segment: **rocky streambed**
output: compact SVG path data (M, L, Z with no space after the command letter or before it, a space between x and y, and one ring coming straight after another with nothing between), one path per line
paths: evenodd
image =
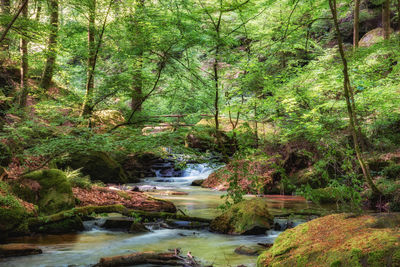
M270 230L260 235L227 235L210 232L206 224L193 224L178 220L169 220L157 223L144 223L149 231L130 231L130 226L135 218L123 219L120 214L107 214L113 218L94 218L84 222L84 230L73 234L51 235L38 235L23 237L11 238L6 242L33 245L42 250L41 254L18 257L10 257L0 260L0 266L67 266L71 265L88 266L97 262L100 258L137 252L155 251L162 252L178 248L185 254L189 252L202 262L216 266L255 266L258 253L269 244L271 244L281 231L273 229L285 228L289 221L276 219ZM191 186L192 181L206 177L214 170L204 164L193 164L183 171L182 177L161 177L145 178L138 184L124 186L124 189L136 188L156 198L168 200L174 203L179 212L186 215L212 219L222 212L216 208L223 202L221 198L222 192ZM264 197L270 207L271 214L278 215L294 209L299 210L310 208L310 204L301 198L291 197L282 198L270 196L272 197ZM296 223L290 222L291 227Z

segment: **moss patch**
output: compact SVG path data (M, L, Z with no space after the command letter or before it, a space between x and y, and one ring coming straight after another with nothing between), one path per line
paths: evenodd
M344 214L336 214L323 217L298 226L282 233L276 240L273 246L258 258L258 266L400 266L400 261L398 256L400 255L400 227L397 214L351 216ZM391 222L383 225L382 220ZM388 216L383 218L380 216Z
M39 212L45 214L51 214L74 207L75 203L75 199L73 195L71 186L66 177L63 171L55 169L50 169L48 170L42 170L33 172L26 175L22 178L25 179L35 181L40 185L40 187L37 192L37 196L34 200L32 197L26 190L24 190L25 194L21 195L21 199L22 198L29 196L29 199L25 199L28 201L32 201L39 206Z
M89 175L92 181L99 180L105 183L128 183L128 178L126 174L122 168L120 164L110 157L107 153L98 151L96 152L91 152L87 154L83 153L79 153L70 155L69 159L63 162L58 162L57 165L60 168L64 168L69 167L73 169L77 169L82 168L81 172L85 175Z
M253 198L255 199L247 200L243 201L232 206L226 211L224 213L213 220L210 226L212 230L222 233L229 234L258 234L265 233L266 230L270 229L273 222L273 216L269 214L267 204L265 200L261 198Z

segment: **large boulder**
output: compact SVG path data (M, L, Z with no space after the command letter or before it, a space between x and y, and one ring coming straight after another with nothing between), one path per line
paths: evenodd
M360 47L369 47L378 42L382 40L383 40L383 35L384 31L383 28L377 28L368 32L360 39L359 44ZM390 32L393 32L392 28L391 30L390 28Z
M257 266L339 266L400 266L400 232L399 228L400 224L400 214L395 214L358 215L340 214L330 215L302 224L279 235L272 247L261 255L258 259Z
M7 183L0 181L0 240L6 237L10 234L16 232L18 227L25 222L27 218L31 217L36 211L34 205L26 205L23 201L13 194L11 188Z
M73 169L81 169L82 174L90 176L92 181L97 180L101 181L105 183L120 183L135 182L129 180L128 177L122 168L120 164L113 159L105 152L96 151L96 152L83 153L79 153L71 154L68 159L64 161L56 164L58 167L63 168L69 167Z
M243 201L233 205L222 214L213 220L210 225L211 230L225 234L237 234L241 235L252 234L263 234L273 226L273 216L269 214L267 203L265 199L261 198L255 198Z
M40 214L52 214L63 210L72 209L75 205L75 199L73 194L71 185L63 171L56 169L50 169L46 170L41 170L28 173L13 185L13 189L14 193L24 200L31 203L38 205Z
M200 151L204 152L208 150L212 151L223 152L228 155L233 155L236 149L235 142L222 131L218 132L220 141L218 142L217 134L214 128L208 127L202 128L197 128L188 133L185 138L185 146L187 147L196 149Z
M163 157L154 153L150 152L141 152L128 155L124 160L122 165L130 180L138 181L142 178L147 177L152 177L156 176L161 177L178 177L182 176L183 172L181 169L176 166L175 160L169 157Z

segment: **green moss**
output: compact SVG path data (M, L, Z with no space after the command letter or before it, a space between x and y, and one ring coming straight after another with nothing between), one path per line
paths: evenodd
M32 216L32 214L28 212L16 197L11 193L11 189L7 183L0 181L0 237L3 238L7 236L11 232L15 231L13 230L23 223L28 217Z
M261 198L255 198L243 201L232 206L226 211L224 213L213 220L210 226L212 230L223 233L236 234L248 234L265 232L266 229L270 229L273 222L273 216L269 214L267 205L265 200Z
M368 266L372 267L379 266L400 266L400 249L398 243L400 239L400 232L397 224L389 223L387 227L377 228L371 228L372 225L376 225L380 215L347 216L342 214L328 216L311 221L284 232L276 239L273 246L259 257L257 266L301 266L305 261L307 266L350 266L355 267ZM387 214L387 220L394 214Z
M99 151L95 151L86 154L84 153L78 153L70 155L68 159L62 162L58 162L57 165L60 168L65 169L69 167L73 169L78 169L82 168L81 171L84 175L89 175L92 181L98 180L107 183L128 183L128 178L126 174L122 168L120 164L110 157L107 153Z
M386 178L391 179L399 179L400 177L400 164L394 164L394 163L388 166L383 169L382 173Z
M54 234L58 234L75 232L84 230L83 223L80 217L78 216L73 216L60 221L59 221L42 225L38 227L32 227L31 231L39 233Z
M39 212L45 214L51 214L74 207L75 201L72 191L71 185L68 181L65 174L61 171L56 169L51 169L47 170L42 170L33 172L26 175L22 178L36 181L40 184L40 188L38 192L38 196L37 201L33 202L39 206ZM20 197L27 196L25 195Z

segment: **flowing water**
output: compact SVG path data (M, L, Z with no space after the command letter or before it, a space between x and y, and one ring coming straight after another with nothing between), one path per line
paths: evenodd
M9 258L0 261L0 266L87 266L98 262L101 257L119 255L135 252L146 251L165 251L169 249L180 248L184 255L189 251L202 262L225 267L242 265L255 267L256 257L234 254L234 249L242 245L254 246L258 243L272 243L280 232L276 231L269 231L266 235L250 236L236 236L222 235L203 230L192 230L155 228L151 233L131 234L125 232L109 231L96 227L93 223L85 222L88 230L76 234L58 235L45 235L30 237L16 238L10 241L36 244L42 248L44 254L23 257ZM183 177L177 177L165 178L157 177L145 179L139 186L142 190L146 190L154 196L172 201L176 206L188 215L211 218L219 214L217 207L224 202L221 198L222 192L190 186L193 180L205 178L214 170L204 164L192 164L185 171ZM308 208L309 204L304 200L294 197L266 196L272 214L278 214L283 210L290 209L294 210ZM183 192L188 195L170 195L175 191Z

